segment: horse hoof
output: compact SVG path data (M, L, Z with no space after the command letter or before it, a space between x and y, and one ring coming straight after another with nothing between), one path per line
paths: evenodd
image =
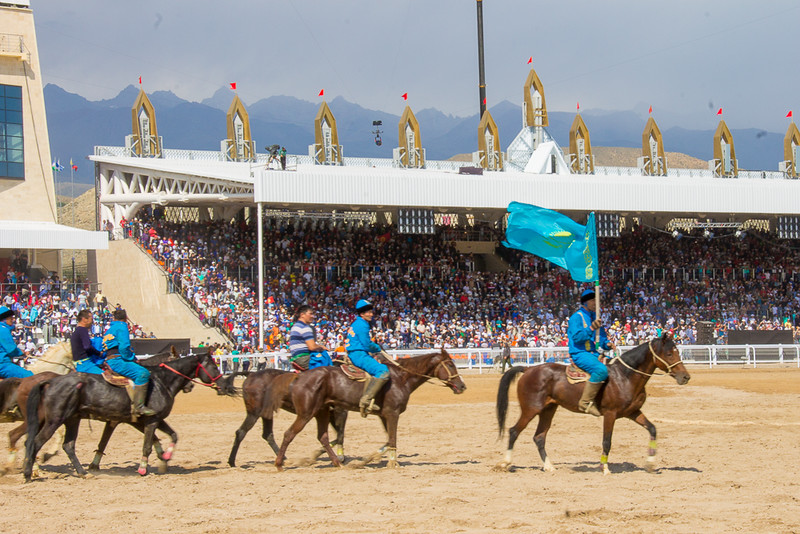
M99 464L96 464L92 463L88 465L87 468L90 471L98 471L99 469Z
M610 475L611 473L611 472L608 467L604 465L603 468L603 475L606 476Z
M58 453L46 453L42 456L41 463L46 463Z
M543 467L543 471L548 472L555 472L556 470L557 469L553 466L551 465L547 466L547 465Z
M158 468L158 473L161 474L166 474L168 469L168 465L167 462L163 461L159 463Z
M86 479L91 479L95 478L95 475L92 474L87 472L81 475L81 478Z
M173 452L171 451L164 451L160 459L166 462L170 460L172 460L171 459Z
M388 461L387 464L387 468L394 469L396 469L400 467L397 461Z
M507 462L501 462L497 464L496 464L493 470L497 472L510 472L511 470L511 463Z
M147 467L139 467L137 471L139 475L144 476L148 475L148 471Z

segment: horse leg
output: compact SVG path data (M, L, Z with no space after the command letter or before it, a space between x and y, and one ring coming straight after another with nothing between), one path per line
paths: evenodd
M348 415L347 410L341 410L331 409L331 417L332 425L336 433L336 439L331 443L340 461L343 462L345 458L344 453L344 445L345 427Z
M118 424L115 422L107 422L104 427L103 432L97 447L94 458L88 467L89 472L99 470L99 466L106 447L110 439Z
M282 472L285 459L285 454L289 444L311 419L311 416L303 415L298 414L295 420L285 432L282 443L275 461L275 465L278 470Z
M63 445L63 449L71 461L73 466L80 477L86 478L88 474L81 464L75 453L75 444L78 434L80 422L80 418L73 417L65 421L65 433Z
M247 413L246 417L240 427L236 430L234 442L228 459L228 463L230 467L235 467L235 460L240 444L248 432L254 425L258 418L256 414ZM266 427L266 420L264 424Z
M537 411L527 406L522 406L522 412L516 424L509 429L509 437L507 449L505 455L504 460L495 466L495 470L503 470L507 471L511 470L512 464L512 453L514 445L520 434L527 426L533 418L537 415Z
M539 419L533 440L537 448L543 463L543 471L555 471L554 467L551 463L545 449L546 436L552 423L553 418L558 406L557 404L553 404L544 408L539 414Z
M636 412L628 416L632 420L647 430L650 436L650 440L646 465L646 470L649 472L654 472L655 466L655 457L657 449L656 432L656 428L646 417L642 412L637 410Z
M615 412L605 412L603 415L603 439L602 443L603 447L603 453L601 456L601 463L604 475L609 475L610 471L608 467L608 456L611 446L614 425L617 417Z
M342 467L342 464L329 443L328 430L330 419L330 410L324 408L316 415L317 425L317 435L318 439L336 467Z
M14 468L16 462L17 446L18 441L27 431L27 425L23 421L23 423L9 432L9 455L7 459L7 464L0 471L0 476L3 476L9 472Z
M262 438L266 440L273 452L277 455L279 451L279 448L274 438L273 427L273 418L271 414L269 417L262 417Z
M39 431L33 438L29 435L26 447L26 457L23 466L23 472L26 482L30 482L31 478L39 477L38 469L40 468L36 462L36 458L43 445L50 439L55 432L64 422L60 420L46 422Z
M167 472L168 464L172 457L178 440L177 434L166 421L163 420L158 423L157 429L169 435L170 443L166 450L163 449L159 440L154 432L154 440L153 445L157 456L160 461L158 468L159 474L164 474Z
M44 453L41 457L41 459L36 459L41 463L45 463L51 458L55 456L58 452L60 444L64 442L65 432L64 427L59 427L55 433L55 437L48 441L51 445L51 446L49 451Z
M148 472L148 464L149 456L152 451L156 427L158 426L159 422L150 422L144 428L144 436L141 462L137 472L142 476L146 476Z
M399 414L391 413L382 417L382 419L388 435L388 439L385 450L388 454L387 468L398 468L397 455L397 431L399 416Z

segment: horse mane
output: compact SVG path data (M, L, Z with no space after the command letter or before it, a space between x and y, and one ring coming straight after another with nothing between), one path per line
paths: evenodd
M414 374L424 374L423 370L430 360L437 356L448 355L448 353L442 348L440 351L414 356L402 358L395 360L391 360L389 365L396 364L404 370Z
M635 347L624 354L620 355L620 359L633 368L637 369L643 364L643 360L649 355L651 344L656 343L661 343L661 348L664 348L665 344L674 342L671 337L665 334L660 337L651 339ZM631 371L625 368L625 372L630 373Z
M170 346L170 351L160 353L140 360L137 362L146 367L154 367L167 362L176 360L180 358L174 346Z

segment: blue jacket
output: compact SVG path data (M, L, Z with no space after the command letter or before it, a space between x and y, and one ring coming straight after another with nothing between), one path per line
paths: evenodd
M131 349L129 330L126 321L112 321L109 328L104 335L104 348L107 350L113 348L117 348L122 358L127 361L137 361ZM107 339L110 335L114 339Z
M0 363L5 362L11 363L11 357L18 357L23 355L22 351L17 346L12 335L13 327L4 322L0 322Z
M381 352L381 346L372 341L370 337L370 325L363 317L358 317L351 325L348 331L346 343L345 347L347 352L362 351L373 353Z
M583 305L570 317L568 330L569 352L571 355L583 352L598 353L595 344L595 338L596 332L591 330L591 324L595 319L596 314L592 311L588 311ZM605 350L611 349L604 327L600 327L600 346Z

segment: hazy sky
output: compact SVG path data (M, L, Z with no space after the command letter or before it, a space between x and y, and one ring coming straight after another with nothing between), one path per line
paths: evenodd
M432 107L460 117L478 112L476 1L472 0L384 0L186 1L32 0L44 80L93 100L113 97L126 85L137 82L141 74L145 91L171 90L184 99L200 101L234 80L246 104L273 95L290 95L317 103L323 87L328 101L339 95L365 107L400 114L405 104L399 96L407 91L414 111ZM625 1L483 0L487 95L489 107L505 99L520 105L530 57L544 87L549 111L574 111L578 101L583 109L636 110L645 115L650 104L662 129L679 123L692 128L715 129L720 106L731 129L752 127L785 132L788 109L800 113L799 1L795 0L744 1L716 0Z

